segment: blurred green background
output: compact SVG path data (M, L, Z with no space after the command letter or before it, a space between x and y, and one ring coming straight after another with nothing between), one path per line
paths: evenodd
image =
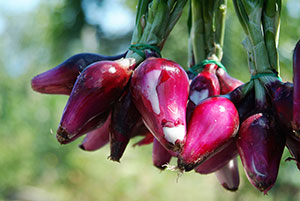
M109 152L108 146L98 151L90 153L83 151L77 147L82 138L69 145L62 146L56 141L54 133L58 125L63 109L68 97L44 95L31 91L30 82L32 77L57 65L74 54L82 52L96 52L106 55L110 55L124 52L129 45L135 18L136 0L54 0L50 1L32 0L14 0L12 1L0 1L0 200L61 201L71 200L90 201L98 200L102 201L173 200L206 200L210 201L225 200L255 200L300 200L300 173L293 162L283 162L289 155L285 149L277 182L271 191L265 196L249 184L240 163L240 170L241 182L239 190L235 193L224 190L218 183L214 174L204 176L192 172L183 174L179 179L176 172L168 171L161 172L152 166L151 145L140 147L128 147L120 163L114 163L107 159ZM292 50L300 36L300 0L289 0L283 2L281 31L279 47L282 81L292 81ZM234 13L232 2L229 0L223 61L232 75L244 81L249 79L246 54L241 44L244 37L243 31ZM171 34L162 53L164 57L174 60L186 68L187 61L187 7L182 17ZM134 138L130 145L139 140Z

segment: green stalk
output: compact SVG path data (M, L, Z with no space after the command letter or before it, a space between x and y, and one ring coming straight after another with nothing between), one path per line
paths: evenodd
M190 38L191 38L195 62L195 64L197 64L206 59L206 55L205 50L204 48L205 44L204 27L203 14L202 2L199 0L191 0L191 4L192 22Z
M256 107L257 109L262 110L266 109L269 106L265 103L267 103L266 94L265 88L264 87L261 83L259 79L255 79L254 81L253 79L254 85L255 95Z
M201 71L200 65L196 65L207 59L214 60L220 62L222 58L223 52L222 50L223 46L225 27L226 6L227 0L191 0L190 3L188 23L188 31L189 35L188 44L188 57L189 55L188 64L189 68L194 67L192 71Z
M279 24L280 16L279 18L280 10L279 6L277 2L279 0L266 0L264 8L263 17L263 26L265 38L266 47L268 52L268 56L270 63L271 66L274 71L279 72L279 62L277 49L278 43L279 28Z
M246 36L246 37L242 43L247 52L248 58L248 64L249 70L251 75L253 75L257 73L256 68L254 64L253 49L251 43L251 42L248 36Z
M171 31L174 27L175 25L182 13L182 11L185 5L187 0L171 0L167 1L163 0L153 0L153 5L149 7L149 12L148 16L152 16L151 17L147 22L145 30L146 31L144 32L149 34L144 34L140 41L143 41L149 44L153 44L157 45L160 49L162 49L165 42Z
M176 2L175 0L168 0L168 5L170 7L168 8L172 8ZM170 10L171 10L172 9L170 9Z
M148 18L144 33L139 42L140 43L145 43L155 45L157 45L161 50L162 46L162 42L165 38L164 37L166 30L166 28L168 24L170 11L168 5L166 1L163 1L153 0L152 5L149 7Z
M214 9L214 0L202 0L202 6L204 26L205 40L205 46L204 46L207 58L215 58L215 52L214 39L215 39L214 36L213 23L214 23L213 19Z
M196 64L201 62L206 59L212 59L217 61L221 61L223 52L222 50L224 38L225 23L226 7L227 0L191 0L191 24L190 35L189 39L192 47L189 51L191 56L194 56L194 60ZM189 61L193 61L192 57Z
M276 74L279 68L278 54L277 51L279 28L280 20L281 0L233 0L238 17L247 36L243 43L248 53L248 59L250 71L253 78L249 81L254 83L256 107L261 110L265 109L268 106L266 93L267 85L278 80ZM272 75L268 75L269 72Z
M265 77L261 77L258 79L251 80L248 82L250 87L254 89L255 95L255 104L257 109L262 110L266 109L267 106L266 101L267 101L266 94L264 86L264 83L260 82L262 81L260 80L271 76L263 76ZM248 64L250 71L251 75L255 75L257 74L255 66L254 56L252 46L249 37L245 37L247 38L243 41L243 43L246 48L248 55ZM248 89L249 92L252 89Z
M236 12L244 30L247 36L243 43L248 53L248 61L250 72L252 76L249 82L253 83L253 87L255 91L255 98L256 108L261 111L265 109L269 106L267 98L268 90L269 85L279 80L276 76L279 69L279 65L277 49L279 32L281 0L233 0Z
M166 30L166 36L168 36L171 31L175 25L175 24L178 20L182 13L184 7L187 1L188 0L177 0L172 6L170 10L171 14L169 18L169 21L168 26Z
M251 42L253 48L253 52L254 62L256 67L257 73L267 73L267 72L271 73L272 71L268 57L267 49L265 44L263 32L261 22L262 13L263 5L263 0L250 1L248 0L241 0L242 3L239 5L244 6L244 10L245 10L249 20L248 29L249 35L248 35Z
M131 44L135 44L139 41L136 41L141 37L145 27L146 17L148 7L149 3L153 0L140 0L138 3L136 18L136 24L135 29L133 33Z
M223 54L223 46L225 29L225 25L227 6L227 0L219 0L218 3L217 2L214 9L215 17L215 30L214 28L215 36L216 55L217 56L219 61L221 61Z
M139 0L136 19L136 26L132 37L131 44L143 44L152 45L157 47L161 50L169 34L175 25L181 15L184 6L187 0ZM137 65L145 59L134 51L130 50L125 57L135 58ZM147 50L141 50L141 52L145 52Z
M192 14L191 1L189 1L189 6L188 19L187 23L188 33L189 38L188 36L188 68L189 68L195 65L195 60L194 56L193 47L191 36L192 20Z
M255 95L255 101L256 109L261 110L259 111L266 109L267 105L266 103L267 101L266 92L264 87L264 83L259 80L266 78L268 78L271 76L263 76L265 77L261 77L258 79L250 80L248 83L248 92L252 89L254 89ZM255 75L256 73L255 63L254 58L252 46L249 37L246 37L246 38L243 42L245 48L246 48L248 55L248 64L250 71L251 75Z
M234 7L238 18L242 27L243 28L245 33L247 34L245 35L249 35L248 27L249 21L247 14L246 16L246 11L245 11L243 6L241 5L241 1L239 0L233 0Z

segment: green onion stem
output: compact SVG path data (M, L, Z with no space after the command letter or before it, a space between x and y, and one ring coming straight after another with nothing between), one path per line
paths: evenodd
M146 44L158 47L161 51L169 34L175 25L182 13L182 11L187 1L188 0L139 0L137 11L136 22L136 26L132 37L131 44ZM144 60L144 58L135 52L131 50L127 53L126 57L136 58L136 63L138 64Z

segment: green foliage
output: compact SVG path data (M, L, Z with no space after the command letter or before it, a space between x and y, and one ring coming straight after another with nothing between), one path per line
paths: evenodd
M61 4L57 4L54 8L50 10L49 16L50 16L48 29L49 39L52 43L51 44L53 58L59 58L64 59L60 56L65 54L66 50L72 48L72 42L78 40L80 37L81 31L86 24L82 7L81 6L81 1L76 1L66 0Z
M300 175L298 170L293 162L282 162L277 183L267 197L261 194L249 184L241 167L240 174L242 178L240 189L237 193L226 192L218 183L214 175L202 176L193 172L184 174L176 183L177 173L169 171L160 172L152 166L151 157L151 145L133 148L129 145L120 164L106 160L109 153L109 147L92 153L84 152L77 148L82 138L67 146L59 145L51 131L55 133L65 104L67 100L67 96L52 96L39 94L32 91L30 85L30 79L35 75L55 66L73 54L80 52L97 51L103 54L114 54L125 50L130 41L130 33L119 37L110 38L103 34L104 30L89 25L85 20L80 0L72 1L41 1L36 9L26 13L10 13L0 9L0 18L6 19L6 27L5 32L0 32L0 148L0 200L83 200L88 201L101 200L131 200L239 200L299 200ZM229 1L225 38L223 62L227 67L230 74L244 81L249 80L246 53L241 44L244 34L234 12L232 2ZM279 48L282 77L284 81L291 81L292 65L291 61L293 48L300 36L299 19L291 16L284 1L282 16L282 22ZM171 34L162 52L163 56L176 61L186 68L187 64L187 8ZM90 40L101 45L93 49L88 47L83 39L82 33L94 33ZM135 1L127 0L127 5L135 13ZM289 157L287 151L282 159Z

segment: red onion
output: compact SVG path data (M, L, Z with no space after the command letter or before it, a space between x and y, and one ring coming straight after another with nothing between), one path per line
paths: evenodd
M279 82L274 83L269 87L269 91L271 92L272 105L273 105L276 112L278 118L281 123L282 124L288 129L292 129L293 108L293 84L286 82L288 83L282 83L281 81L277 81ZM300 139L299 135L298 138Z
M243 166L249 180L257 189L266 193L271 189L275 182L277 177L280 161L283 151L285 143L285 137L283 133L281 133L273 115L269 113L265 112L255 114L246 119L241 125L238 135L237 145L239 154L241 158Z
M79 136L95 129L103 124L107 117L112 105L122 94L132 72L130 69L132 64L130 59L123 59L115 61L103 61L94 63L83 71L78 78L74 86L71 94L65 107L57 133L57 138L61 143L65 140L71 139L75 136Z
M119 161L123 154L131 137L132 137L132 132L134 127L141 117L139 113L131 100L131 95L130 91L127 91L114 105L112 114L112 118L110 128L110 156L109 158L114 161Z
M233 103L229 99L222 97L210 97L201 102L195 109L188 124L188 133L186 137L186 141L180 154L178 160L178 167L183 170L189 171L206 160L211 157L219 151L234 137L237 132L239 125L239 120L238 113Z
M220 81L221 94L226 94L232 91L236 88L242 85L243 83L243 82L230 76L224 69L220 68L218 68L216 73L218 77L219 83Z
M286 140L286 146L288 149L292 157L293 158L289 158L286 160L295 160L296 164L298 169L300 170L300 142L299 140L294 138L293 136L294 136L291 131L289 132L288 132Z
M220 85L217 77L215 73L216 73L217 65L213 64L209 64L207 65L206 65L202 72L197 75L192 81L190 85L189 102L188 101L187 112L187 121L189 121L191 115L196 106L203 100L209 97L219 95L220 93Z
M131 82L131 89L134 102L142 117L146 126L165 148L174 151L179 150L183 143L184 138L186 134L186 107L189 89L189 83L187 75L183 69L175 62L161 58L148 58L134 71Z
M230 191L237 191L240 183L238 167L237 158L233 158L235 159L230 160L224 167L219 170L215 172L215 174L220 184L226 189Z
M167 150L160 144L158 140L154 139L153 142L153 146L152 157L153 165L158 168L162 170L166 168L166 166L170 161L172 157L171 153Z
M66 60L62 63L52 69L49 70L34 77L31 82L32 88L34 90L41 93L52 94L59 94L70 95L71 92L78 75L88 66L93 63L98 61L111 60L116 60L121 58L125 56L125 54L118 55L114 56L105 56L93 53L81 53L73 56Z
M300 88L300 41L298 41L294 50L293 59L293 82L294 86L293 97L293 129L298 132L300 129Z
M236 142L236 138L237 137L233 138L227 143L223 149L196 167L195 170L197 173L204 174L209 174L214 172L222 168L223 167L237 155L238 151L237 152Z
M111 115L109 115L109 116L103 125L99 128L89 132L90 133L87 133L83 141L79 146L82 150L89 151L94 151L99 149L106 145L109 141L109 128L111 121Z

